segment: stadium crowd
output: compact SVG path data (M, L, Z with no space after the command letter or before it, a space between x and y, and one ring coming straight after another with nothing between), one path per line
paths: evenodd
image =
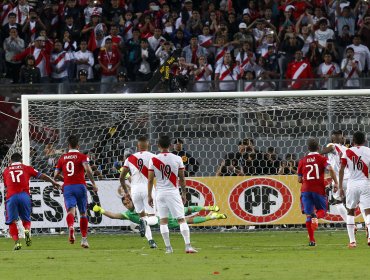
M295 79L287 86L293 89L314 88L327 89L329 77L344 77L342 86L351 88L360 86L358 78L367 75L370 64L370 17L368 0L310 0L304 1L272 0L250 1L240 0L154 0L43 0L4 0L1 5L1 49L0 71L15 83L59 83L69 81L100 81L104 83L115 83L118 79L128 81L148 81L156 69L167 60L176 49L180 55L177 62L171 68L172 75L183 78L179 82L185 82L190 78L195 80L195 91L208 91L210 84L196 82L216 80L220 90L233 90L236 84L225 81L245 80L244 91L276 89L277 84L270 79ZM319 84L301 80L315 77L323 78Z

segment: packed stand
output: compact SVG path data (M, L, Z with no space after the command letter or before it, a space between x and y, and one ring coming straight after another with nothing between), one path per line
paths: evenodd
M273 90L280 86L276 79L294 79L285 86L291 89L323 89L343 87L352 88L360 87L359 77L366 76L370 63L370 24L369 1L317 0L305 1L263 0L259 1L229 0L216 1L206 0L161 0L157 1L141 0L82 0L50 1L22 0L14 1L4 0L1 6L1 42L2 50L0 71L15 83L47 83L102 81L101 92L108 92L112 83L131 81L149 81L155 70L177 51L179 57L171 67L173 88L186 88L189 80L194 81L193 91L206 91L213 89L208 81L216 80L217 90L236 90L236 80L244 80L243 87L245 91L260 90ZM342 84L330 81L337 77L343 77ZM318 77L324 78L318 82L302 80Z

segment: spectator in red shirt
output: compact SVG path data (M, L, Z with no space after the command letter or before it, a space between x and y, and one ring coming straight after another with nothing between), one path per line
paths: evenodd
M113 48L112 39L108 37L105 41L105 46L100 51L98 58L99 63L101 71L101 84L102 82L101 93L105 93L109 87L109 85L116 82L117 70L120 65L120 55L117 49Z
M295 53L295 60L289 63L287 69L286 75L286 79L293 80L289 82L288 88L296 90L311 89L312 87L312 81L308 81L304 79L310 79L314 78L313 71L310 62L303 60L303 54L301 50L297 50Z
M155 27L151 17L150 15L143 15L141 19L142 19L142 22L138 24L138 28L139 28L141 34L141 38L146 38L146 39L150 37L154 34Z

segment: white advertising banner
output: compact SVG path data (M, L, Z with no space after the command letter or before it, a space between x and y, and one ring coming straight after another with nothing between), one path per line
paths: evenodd
M67 227L66 220L66 211L62 192L54 189L49 183L43 182L31 182L30 186L32 201L32 212L31 216L32 224L32 228L52 228ZM89 227L96 227L127 226L132 222L120 220L113 220L101 215L97 215L91 210L95 204L99 204L108 211L120 213L127 210L123 205L117 191L119 184L119 180L111 180L109 181L97 181L97 185L100 189L96 194L89 188L88 195L88 205ZM0 229L6 227L5 222L4 207L4 188L3 183L0 183ZM80 226L77 222L74 226Z

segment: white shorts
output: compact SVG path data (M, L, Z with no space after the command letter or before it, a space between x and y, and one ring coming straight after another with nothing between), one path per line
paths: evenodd
M346 196L346 207L349 209L355 209L360 203L362 207L361 208L366 209L370 208L370 184L368 183L365 184L362 182L357 184L352 184L347 187Z
M342 201L342 198L340 196L339 187L337 192L333 192L333 198L336 200ZM343 187L344 193L346 196L347 186L348 179L344 179L343 182Z
M157 192L156 197L156 205L158 212L158 214L161 219L164 218L168 218L170 213L171 214L173 218L178 219L184 218L185 217L184 212L184 206L180 195L177 191L176 193L170 192Z
M131 195L134 206L137 213L145 212L147 214L155 214L155 212L154 208L149 205L148 202L148 196L147 192L140 192L136 193L132 193Z

